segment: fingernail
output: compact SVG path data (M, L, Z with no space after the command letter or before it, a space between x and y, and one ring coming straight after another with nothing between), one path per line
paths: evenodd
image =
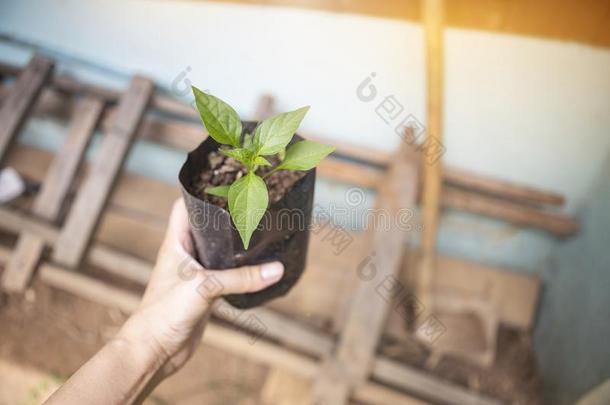
M282 276L284 269L283 264L279 262L273 262L269 263L261 264L261 277L265 280L278 279Z

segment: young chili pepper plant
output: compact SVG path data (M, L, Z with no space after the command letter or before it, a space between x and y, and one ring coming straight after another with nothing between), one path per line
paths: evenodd
M294 171L306 171L315 167L328 155L333 151L335 147L308 140L301 140L290 144L296 131L309 109L308 105L293 111L278 114L261 122L252 133L246 133L242 136L242 122L234 109L222 100L193 87L196 105L202 120L211 137L221 145L218 152L237 161L243 166L243 175L230 184L226 184L206 188L205 193L227 199L229 213L242 241L244 249L248 249L252 235L257 228L269 205L269 195L265 179L275 173L283 170Z

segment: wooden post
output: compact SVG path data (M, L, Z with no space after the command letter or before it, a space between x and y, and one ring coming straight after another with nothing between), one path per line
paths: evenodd
M48 59L41 56L35 55L30 61L25 69L19 76L8 96L3 102L0 112L0 160L2 160L7 152L13 140L25 122L44 85L53 71L53 63Z
M94 97L86 97L78 102L69 132L62 148L54 159L47 173L40 192L34 202L32 213L51 222L58 220L62 204L68 192L89 141L102 114L104 102ZM2 285L7 291L22 292L27 285L43 252L45 241L40 235L24 230L20 235L14 252L3 275Z
M53 257L55 261L72 268L79 265L92 236L98 224L103 210L135 136L153 92L153 85L150 80L136 76L132 80L129 88L121 98L114 123L105 134L99 151L93 163L91 172L79 192L73 205L54 251Z
M413 149L404 142L395 157L384 182L381 186L377 200L376 211L392 219L390 229L378 225L371 230L371 249L368 256L363 256L363 262L368 257L370 261L360 278L340 336L338 346L334 355L325 359L320 373L314 383L313 395L314 403L340 405L347 403L353 389L364 382L369 376L382 330L392 305L392 298L379 293L380 285L390 280L396 280L401 268L406 232L398 226L397 219L403 209L414 209L416 200L418 158Z
M426 50L427 96L427 113L426 144L430 148L434 144L442 144L443 69L443 27L444 19L443 0L423 0L423 21L425 30ZM421 244L422 258L418 273L417 292L418 298L428 311L433 311L433 306L431 289L435 265L435 255L441 193L442 171L440 155L437 159L423 159L424 165L424 177L422 207L422 222L423 226Z
M579 229L579 224L575 219L555 212L547 211L534 207L522 205L509 201L491 197L473 192L460 190L461 189L450 187L445 187L442 192L442 197L441 202L442 206L466 212L469 212L494 218L498 218L517 225L535 227L552 233L560 237L568 237L575 234Z

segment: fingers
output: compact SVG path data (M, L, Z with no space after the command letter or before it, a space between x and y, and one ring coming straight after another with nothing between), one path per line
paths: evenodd
M283 275L284 268L281 262L272 262L256 266L248 266L236 269L227 270L220 272L217 276L219 280L224 287L223 295L228 294L232 294L254 292L261 290L279 281Z
M284 271L283 264L278 261L255 266L248 266L240 268L217 271L206 270L199 273L196 282L198 283L197 288L198 292L206 298L211 299L224 295L254 292L259 291L277 282L282 278Z
M222 295L255 292L263 289L279 281L283 275L284 269L281 262L273 262L255 266L248 266L236 269L231 269L220 271L214 271L204 270L192 257L194 253L194 247L190 232L188 213L183 199L181 198L174 203L169 222L165 241L159 253L158 264L169 255L177 266L180 279L189 281L196 286L198 292L206 298L212 299ZM174 267L172 266L160 266L164 267ZM173 250L173 254L169 253Z

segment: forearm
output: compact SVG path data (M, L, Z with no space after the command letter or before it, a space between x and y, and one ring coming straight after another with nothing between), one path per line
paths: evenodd
M147 346L125 336L121 334L109 342L92 358L86 363L48 400L47 404L133 404L141 400L144 393L148 393L156 383L155 375L162 365L161 357Z

